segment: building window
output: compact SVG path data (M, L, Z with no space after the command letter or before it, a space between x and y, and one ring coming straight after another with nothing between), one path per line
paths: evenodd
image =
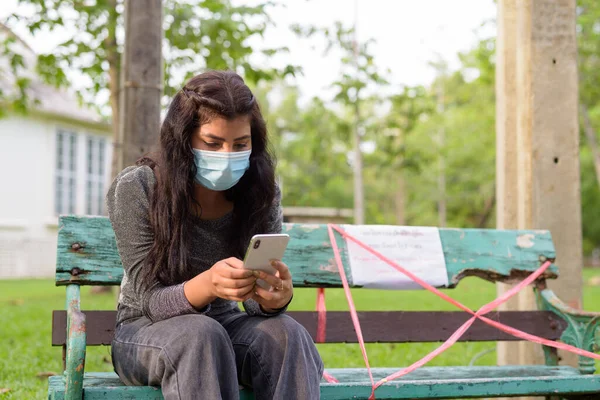
M56 214L73 214L75 210L76 174L77 148L77 137L75 133L62 130L58 130L56 138L56 173L55 202L55 210Z
M91 215L105 215L104 204L104 185L106 174L105 168L106 150L106 139L101 137L87 136L86 153L86 214Z

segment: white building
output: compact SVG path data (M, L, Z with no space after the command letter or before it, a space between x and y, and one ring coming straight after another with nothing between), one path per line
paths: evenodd
M52 277L55 270L58 214L74 214L105 215L104 196L110 182L110 172L112 153L111 127L95 113L79 106L74 94L45 85L33 76L28 96L39 101L28 115L11 114L0 120L0 279L16 277ZM10 90L11 78L7 73L6 60L0 60L2 90ZM30 64L36 57L25 43L19 42Z

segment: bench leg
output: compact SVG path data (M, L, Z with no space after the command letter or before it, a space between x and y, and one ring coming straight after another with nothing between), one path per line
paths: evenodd
M542 346L544 352L545 360L545 364L549 366L557 366L559 365L560 357L559 357L557 349L553 347L546 346Z
M65 381L65 400L81 400L83 397L83 377L85 364L86 346L86 317L80 310L80 291L78 285L67 285L67 335L66 358Z
M67 348L66 344L63 344L62 347L62 361L63 371L67 370L66 369L66 360Z

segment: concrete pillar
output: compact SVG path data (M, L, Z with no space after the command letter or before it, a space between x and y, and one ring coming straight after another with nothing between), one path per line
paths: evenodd
M516 0L499 0L497 11L496 72L496 185L497 201L496 224L497 229L516 229L518 225L517 217L518 211L517 192L518 188L517 181L518 176L516 134L517 134L516 79L517 19ZM518 342L499 342L497 346L497 359L499 365L514 365L519 364ZM513 310L518 309L519 299L515 297L499 307L500 310ZM511 288L511 285L499 283L497 289L499 296Z
M582 246L579 155L577 51L576 34L576 0L500 0L499 5L499 30L497 99L498 169L498 195L499 227L526 229L534 228L549 229L552 233L561 277L555 282L548 282L559 297L574 307L582 307ZM518 363L525 364L541 362L542 353L538 345L521 342L518 346ZM536 308L531 290L520 294L510 306L523 310ZM498 362L514 361L513 348L500 344ZM566 363L575 365L575 357L561 354ZM514 115L516 113L516 135L509 134ZM516 173L509 164L514 161L516 147ZM510 78L512 68L517 79ZM508 28L516 23L516 30ZM517 197L515 205L515 184ZM516 38L510 31L516 32Z

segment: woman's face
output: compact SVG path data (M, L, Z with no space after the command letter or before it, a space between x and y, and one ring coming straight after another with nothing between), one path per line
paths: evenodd
M251 150L251 116L239 116L232 120L228 120L218 117L214 119L209 123L203 125L196 131L192 137L192 147L201 150L223 152L235 152Z

